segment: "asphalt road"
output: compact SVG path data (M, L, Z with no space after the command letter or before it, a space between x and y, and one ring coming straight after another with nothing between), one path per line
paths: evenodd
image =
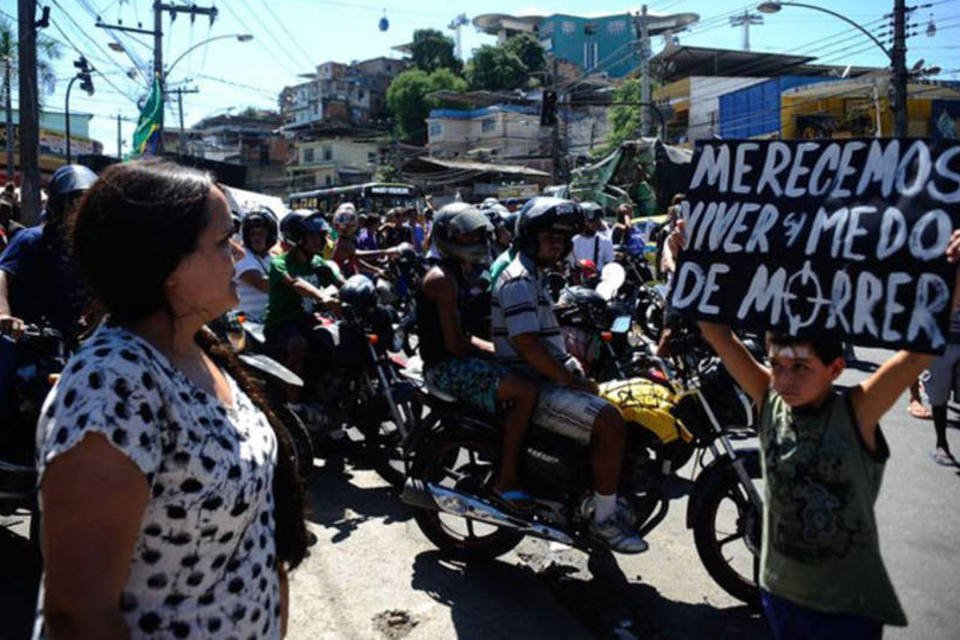
M530 539L499 561L469 567L443 560L420 533L407 510L372 470L335 459L319 463L310 485L310 530L318 537L309 558L292 576L292 607L289 635L293 640L406 638L415 639L580 638L754 639L770 637L761 618L728 596L713 583L700 563L684 520L685 496L675 500L665 521L649 535L650 550L639 556L619 556L616 563L589 560L584 554ZM960 470L935 466L928 456L933 444L932 423L907 416L905 395L882 423L892 454L877 507L881 542L888 569L911 624L907 629L887 628L887 639L953 640L960 637L956 605L960 598L960 557L952 546L960 537ZM24 638L29 632L37 576L25 543L26 519L5 517L0 534L0 638ZM879 350L857 349L860 358L878 364L888 353ZM850 368L840 381L849 384L864 378L865 372ZM957 421L948 433L955 450L960 451Z

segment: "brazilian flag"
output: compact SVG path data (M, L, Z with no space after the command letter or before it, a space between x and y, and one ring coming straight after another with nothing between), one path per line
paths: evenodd
M133 136L133 150L131 155L135 157L155 155L160 137L160 121L164 104L159 75L155 75L152 88L141 110L137 126Z

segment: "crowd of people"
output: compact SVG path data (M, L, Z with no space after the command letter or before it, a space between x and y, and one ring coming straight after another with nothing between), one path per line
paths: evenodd
M617 495L626 436L623 418L568 352L543 275L558 265L602 271L630 239L632 209L624 204L609 227L599 205L542 197L509 207L492 199L477 206L456 202L437 209L429 197L421 210L361 211L346 201L330 212L304 210L231 212L222 188L203 172L166 163L134 162L111 166L100 175L71 164L53 173L42 226L18 229L12 195L0 197L0 222L10 243L0 256L0 331L15 337L28 324L49 322L62 331L75 350L38 418L37 455L44 569L34 637L283 637L289 605L287 574L306 554L302 483L297 476L290 439L261 390L206 325L231 309L263 323L267 343L292 372L303 374L306 357L332 349L316 329L316 312L335 317L343 311L336 290L351 276L381 277L389 260L410 250L430 266L415 293L425 377L430 384L476 410L504 413L501 454L490 499L513 513L529 513L533 503L517 471L524 437L530 428L548 429L582 444L589 461L592 491L580 505L594 540L621 553L646 550L628 503ZM918 354L899 352L848 393L833 387L844 366L842 343L829 336L771 334L767 342L768 364L757 362L729 328L701 322L703 335L756 406L765 477L763 544L760 580L764 610L776 638L879 638L884 625L907 622L881 560L873 507L889 452L878 421L927 367L932 375L926 385L942 460L951 459L945 437L946 407L960 346L935 361ZM679 197L671 208L661 266L669 275L685 246ZM473 329L469 309L476 291L489 294L489 332ZM0 390L8 388L17 344L0 339ZM316 411L292 385L285 401L308 421ZM802 496L815 489L828 507L812 514ZM955 262L960 255L960 237L956 233L946 255Z

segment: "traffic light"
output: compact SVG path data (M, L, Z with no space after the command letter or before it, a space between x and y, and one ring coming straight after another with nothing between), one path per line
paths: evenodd
M84 56L81 56L78 60L74 61L74 65L78 70L77 77L80 81L80 88L89 94L93 96L94 90L91 73L92 69Z
M540 122L542 126L553 126L557 124L557 93L552 90L544 90L542 94L542 102L541 107Z

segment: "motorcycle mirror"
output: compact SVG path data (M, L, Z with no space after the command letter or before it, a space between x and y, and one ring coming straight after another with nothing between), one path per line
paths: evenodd
M606 300L612 299L624 282L626 277L626 273L623 267L614 261L604 266L601 272L600 281L595 290Z

